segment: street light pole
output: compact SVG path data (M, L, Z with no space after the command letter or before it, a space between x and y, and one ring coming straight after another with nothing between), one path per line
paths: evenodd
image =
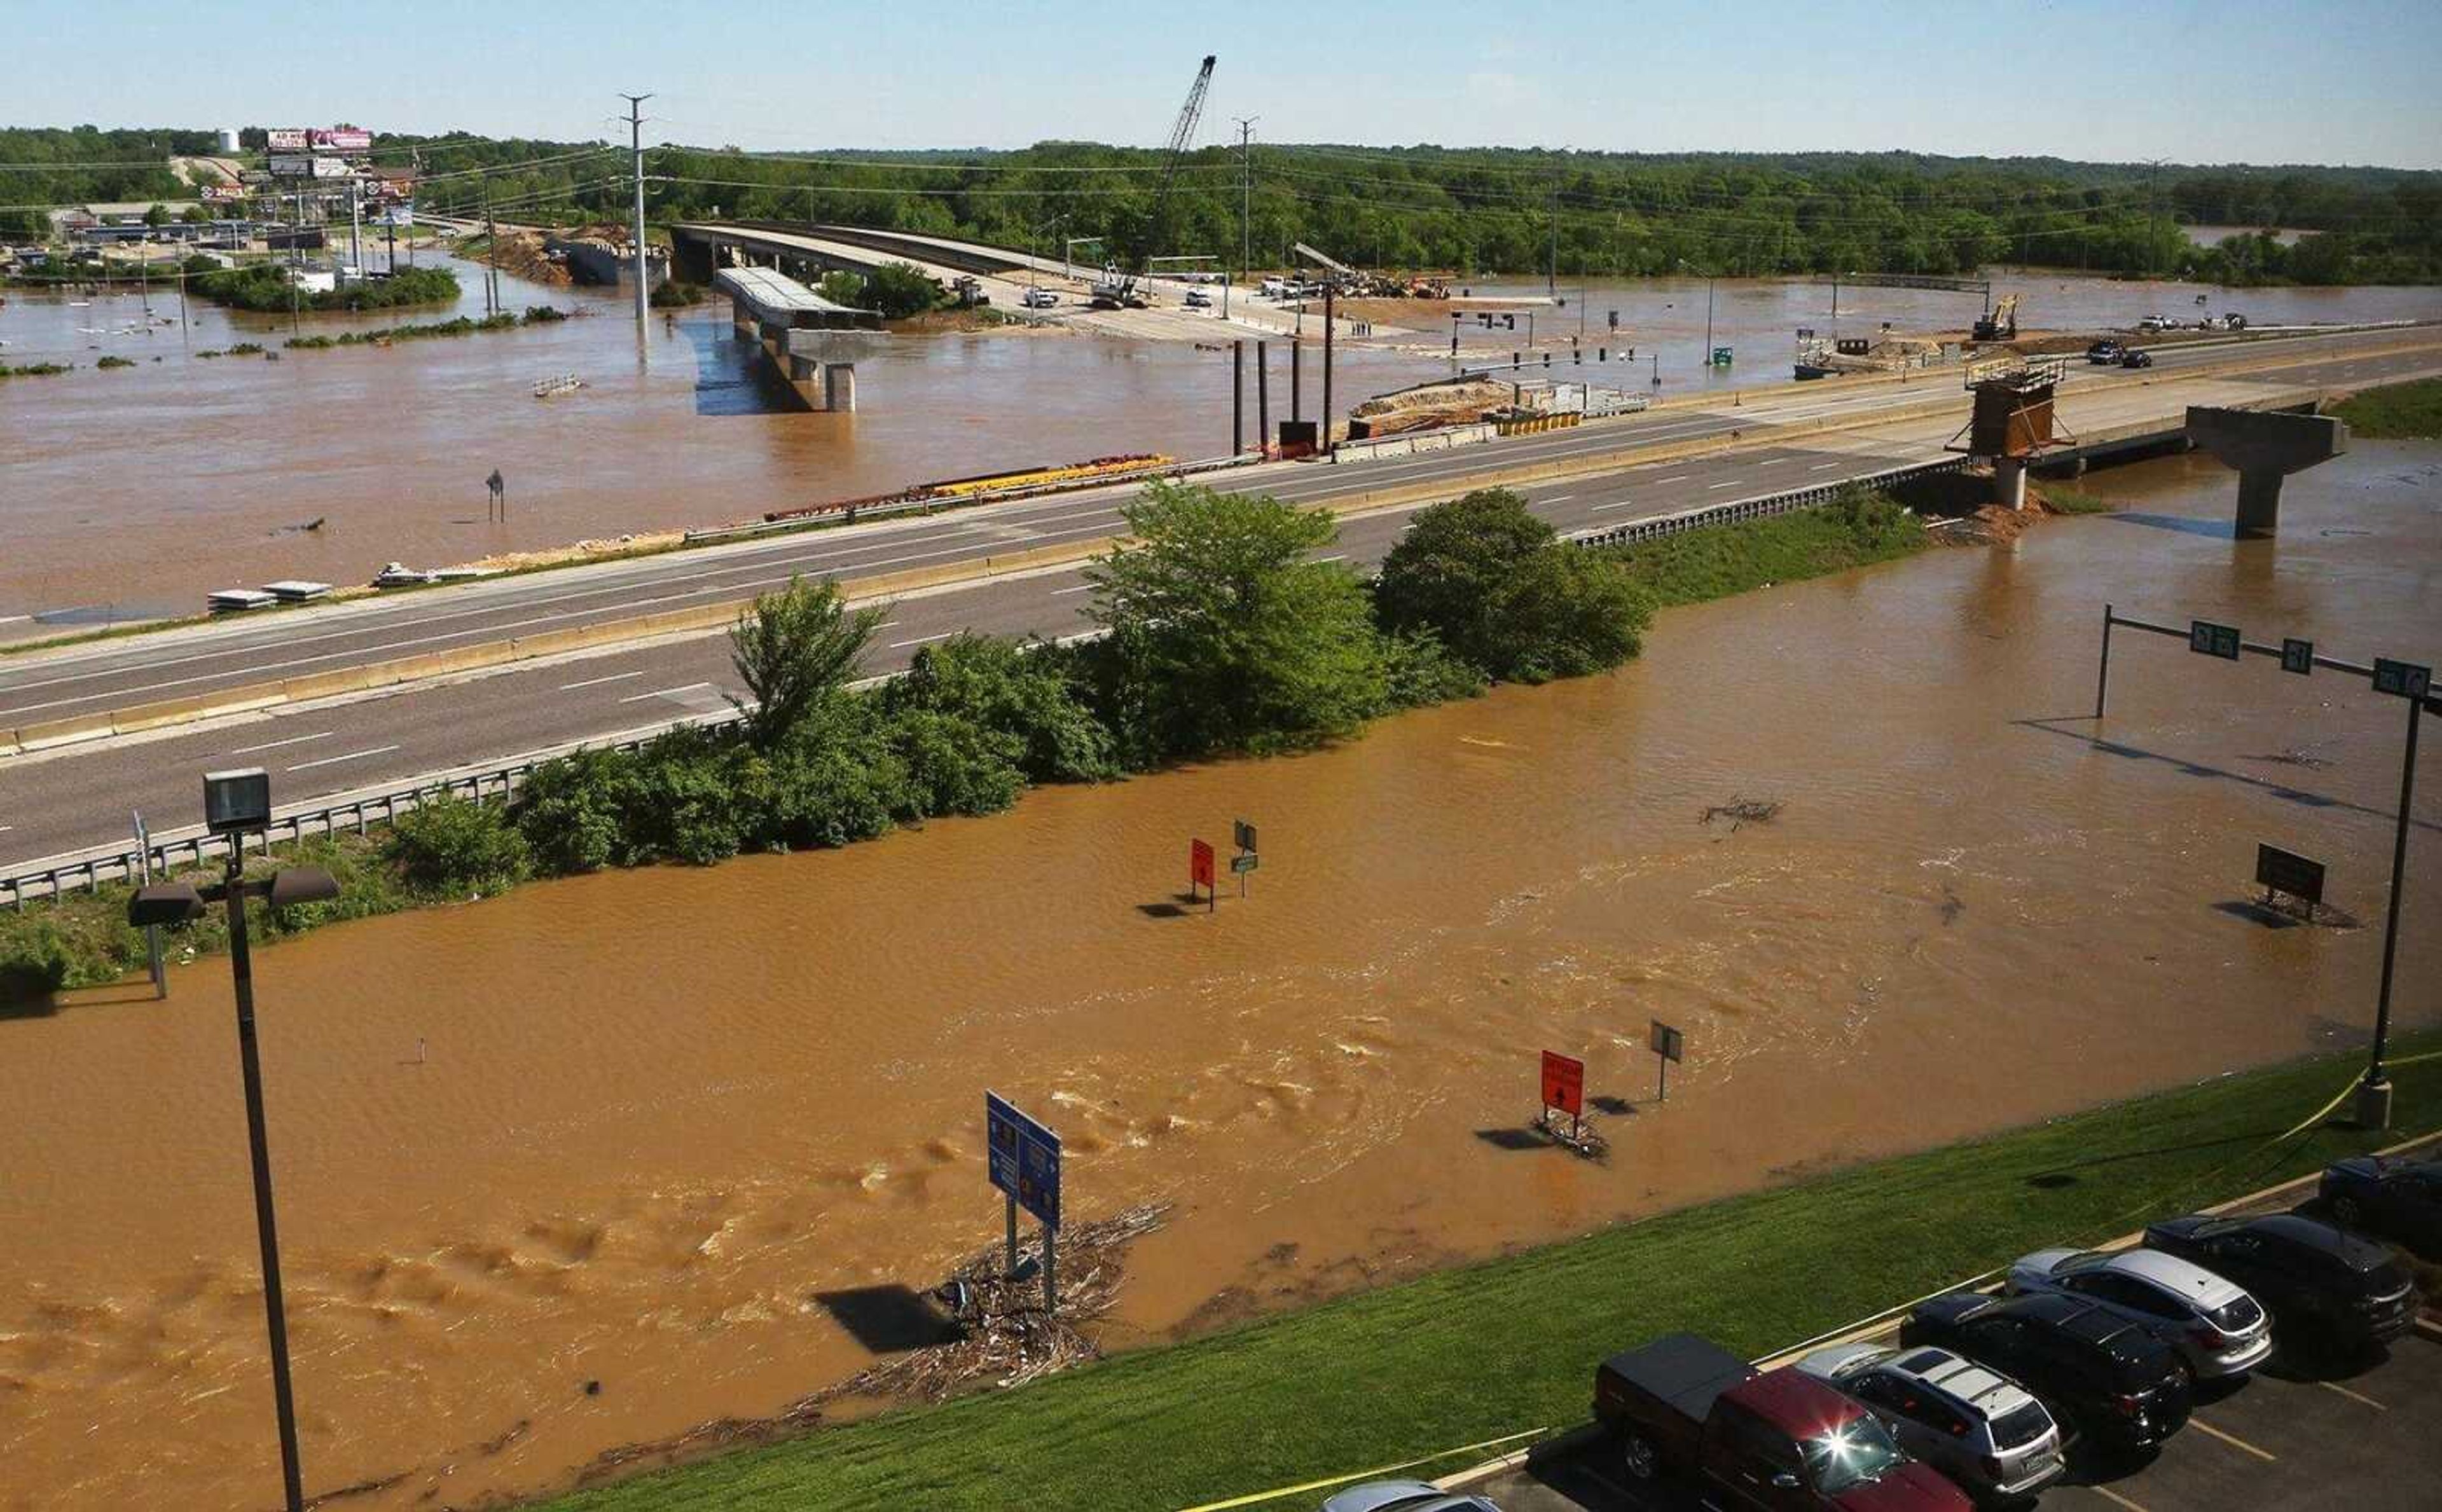
M228 865L226 894L240 1052L274 1390L287 1512L303 1512L301 1460L296 1421L253 995L242 849L232 844Z

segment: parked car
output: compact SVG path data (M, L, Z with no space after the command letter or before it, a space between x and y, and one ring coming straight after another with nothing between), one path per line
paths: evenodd
M2139 369L2149 368L2154 365L2154 359L2149 353L2140 349L2128 349L2120 357L2119 366L2128 369Z
M2089 362L2096 365L2107 365L2118 362L2126 350L2119 340L2105 337L2095 341L2087 348L2086 355Z
M2159 314L2143 317L2139 323L2139 330L2147 333L2168 331L2178 329L2178 322L2172 319Z
M1322 1512L1500 1512L1493 1503L1484 1497L1449 1493L1422 1481L1384 1481L1349 1487L1332 1496L1322 1503Z
M2243 1286L2271 1312L2285 1346L2311 1340L2351 1350L2368 1350L2412 1330L2416 1307L2411 1277L2386 1247L2308 1217L2283 1213L2247 1219L2189 1215L2150 1224L2144 1231L2145 1246L2193 1263Z
M1902 1449L1941 1470L1984 1506L2012 1506L2029 1501L2066 1471L2062 1434L2046 1407L2026 1390L1989 1368L1937 1346L1897 1350L1871 1344L1849 1344L1814 1351L1797 1361L1795 1368L1824 1379L1867 1405L1890 1428Z
M1761 1373L1718 1345L1684 1332L1613 1357L1597 1367L1594 1416L1619 1441L1624 1466L1633 1480L1651 1481L1667 1473L1685 1478L1714 1504L1755 1512L1963 1512L1973 1504L1958 1487L1902 1450L1878 1416L1828 1384L1795 1369Z
M1201 288L1190 288L1185 294L1183 302L1187 308L1211 308L1213 302L1211 296Z
M2342 1159L2324 1171L2319 1189L2319 1200L2339 1225L2395 1241L2426 1260L2442 1260L2442 1160L2386 1160L2375 1156Z
M1059 296L1054 290L1038 287L1030 287L1022 299L1026 307L1040 309L1056 307L1059 302Z
M2196 1379L2238 1376L2269 1356L2274 1342L2269 1320L2259 1303L2237 1284L2173 1256L2143 1249L2104 1253L2057 1248L2038 1251L2013 1264L2004 1285L2010 1293L2054 1292L2092 1302L2144 1328L2176 1350Z
M2194 1396L2183 1361L2145 1328L2088 1301L2047 1292L2003 1300L1973 1292L1957 1292L1917 1305L1900 1330L1904 1346L1939 1345L1994 1367L2031 1389L2077 1436L2110 1453L2127 1453L2159 1445L2186 1424Z
M1268 277L1261 281L1259 291L1262 296L1268 299L1278 299L1285 296L1288 285L1286 281L1278 277Z

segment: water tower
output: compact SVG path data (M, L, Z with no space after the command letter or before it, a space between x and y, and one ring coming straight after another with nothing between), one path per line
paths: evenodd
M234 128L220 128L217 133L218 144L218 152L225 155L234 155L240 152L240 132Z

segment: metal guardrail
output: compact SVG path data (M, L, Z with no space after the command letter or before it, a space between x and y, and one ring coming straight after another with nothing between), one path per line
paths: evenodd
M588 748L633 752L655 737L684 723L714 728L734 722L739 716L727 713L707 717L686 717L656 728L624 737L573 741L498 763L355 793L341 802L297 810L276 816L257 843L262 849L349 829L361 836L374 823L387 824L425 803L453 796L480 802L496 796L505 803L541 764ZM100 847L51 858L15 875L0 876L0 895L12 909L22 910L27 899L58 898L75 890L95 891L104 883L136 882L144 874L144 853L132 844L122 847ZM148 848L153 874L159 875L179 865L201 865L207 859L228 855L232 840L197 829L157 839Z
M1850 487L1886 484L1959 470L1966 465L1967 458L1961 457L1898 467L1779 492L1705 505L1669 515L1646 518L1575 533L1565 538L1582 546L1602 546L1650 539L1689 530L1789 513L1825 503Z

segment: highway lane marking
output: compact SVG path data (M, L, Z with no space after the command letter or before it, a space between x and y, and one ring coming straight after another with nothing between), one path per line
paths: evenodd
M1052 591L1050 596L1060 596L1090 591L1095 585L1091 583L1085 583Z
M2089 1485L2086 1488L2126 1509L2130 1512L2149 1512L2144 1506L2101 1485Z
M1346 559L1348 554L1341 553L1314 559L1317 565L1341 561Z
M2317 1381L2316 1385L2378 1412L2388 1412L2387 1406L2379 1401L2330 1381Z
M289 774L398 751L401 747L397 743L289 766L284 769Z
M1808 470L1813 471L1826 470L1841 465L1834 462L1812 465Z
M1740 480L1731 480L1725 482L1708 484L1707 491L1712 491L1740 485Z
M705 681L670 688L623 697L617 701L621 703L637 701L713 687L711 682Z
M639 677L646 675L646 669L641 668L559 685L559 691L570 691Z
M1684 473L1666 477L1656 480L1657 483L1665 483L1684 481L1691 475Z
M1764 467L1781 465L1791 459L1784 458L1774 458L1761 461L1756 465L1759 467Z
M1566 494L1544 499L1538 501L1546 504L1555 504L1574 500L1576 496L1573 494Z
M2189 1419L2189 1426L2200 1430L2211 1436L2223 1441L2268 1463L2274 1463L2277 1459L2276 1455L2214 1426L2192 1414Z
M1635 501L1626 499L1615 501L1590 505L1590 511L1600 511L1631 505Z
M896 649L947 639L959 632L954 629L935 633L889 644L888 648Z
M321 732L235 749L229 752L229 756L243 756L301 743L305 743L329 738L334 732Z

